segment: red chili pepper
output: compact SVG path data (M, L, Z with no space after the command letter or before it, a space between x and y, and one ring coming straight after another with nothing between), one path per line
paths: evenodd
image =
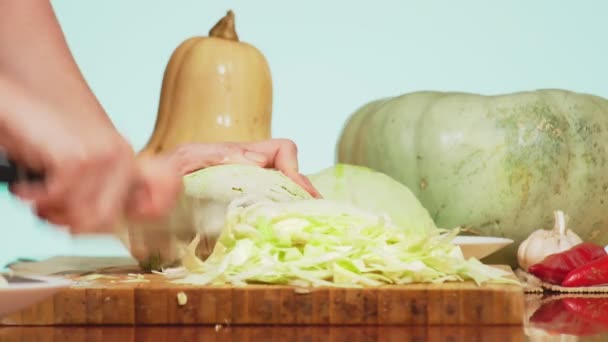
M585 242L574 246L566 251L552 254L547 256L540 262L529 267L527 272L529 272L542 280L550 283L559 285L569 272L585 264L597 259L608 255L603 247L593 243Z
M568 287L579 287L600 285L604 284L608 284L608 255L583 265L569 272L561 283L561 286Z

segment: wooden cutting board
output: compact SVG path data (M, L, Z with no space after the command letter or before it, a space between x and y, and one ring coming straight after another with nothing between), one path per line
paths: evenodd
M340 289L332 288L314 289L305 294L286 286L204 287L191 285L172 284L163 277L155 274L146 274L142 276L147 282L133 281L134 277L119 269L105 272L114 278L104 278L76 283L71 288L63 290L47 300L21 312L0 318L1 325L101 325L110 324L133 325L170 324L195 324L228 325L232 324L295 325L517 325L523 324L524 306L524 294L522 288L514 285L494 284L478 286L471 282L435 284L418 284L359 289ZM187 299L186 303L178 303L178 293L183 293ZM508 269L507 265L497 267Z
M295 328L291 326L234 326L217 328L213 326L196 326L166 325L162 326L51 326L25 327L0 327L0 341L23 342L146 342L245 342L285 341L292 342L360 342L383 341L389 342L456 341L527 342L524 329L518 325L496 326L377 326L299 326ZM605 342L600 336L592 340L585 336L585 342Z

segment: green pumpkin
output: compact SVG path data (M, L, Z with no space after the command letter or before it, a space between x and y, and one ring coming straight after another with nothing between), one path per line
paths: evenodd
M365 166L387 174L409 187L432 216L437 226L447 228L459 226L473 234L512 238L515 243L490 257L484 262L505 263L515 267L517 247L533 230L553 227L553 210L563 210L569 217L568 226L583 239L604 245L608 243L608 101L600 97L567 91L550 89L493 96L450 92L418 92L373 101L360 108L348 119L338 142L337 162Z

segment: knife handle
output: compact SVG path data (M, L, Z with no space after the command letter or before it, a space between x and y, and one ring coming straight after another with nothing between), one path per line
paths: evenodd
M11 184L18 182L29 182L42 181L44 177L38 172L26 169L20 166L13 161L4 153L0 152L0 183L4 183Z

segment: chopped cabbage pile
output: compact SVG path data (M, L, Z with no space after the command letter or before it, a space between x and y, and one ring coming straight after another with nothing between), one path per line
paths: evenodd
M234 199L226 206L224 226L210 256L203 261L195 253L201 237L196 237L184 252L182 259L182 273L170 268L162 272L176 283L204 285L230 285L241 286L253 283L278 284L302 287L373 287L388 284L431 283L471 280L478 284L488 282L519 283L508 277L511 273L485 265L475 259L465 259L459 247L450 242L458 233L458 229L441 229L434 226L420 210L421 206L403 185L391 184L397 196L391 196L391 189L383 189L387 194L357 192L357 178L348 178L356 182L336 192L338 182L327 181L331 171L338 171L337 167L323 172L315 185L326 198L320 200L296 198L290 201L278 201L250 193ZM344 172L358 173L375 181L394 182L389 177L367 169L340 165L341 170L336 175L344 176ZM416 216L405 216L395 210L400 205L409 205L401 200L405 194L409 202L416 201L408 208L404 208L404 212L413 211ZM391 214L380 210L383 202L393 201L386 207L393 209Z

